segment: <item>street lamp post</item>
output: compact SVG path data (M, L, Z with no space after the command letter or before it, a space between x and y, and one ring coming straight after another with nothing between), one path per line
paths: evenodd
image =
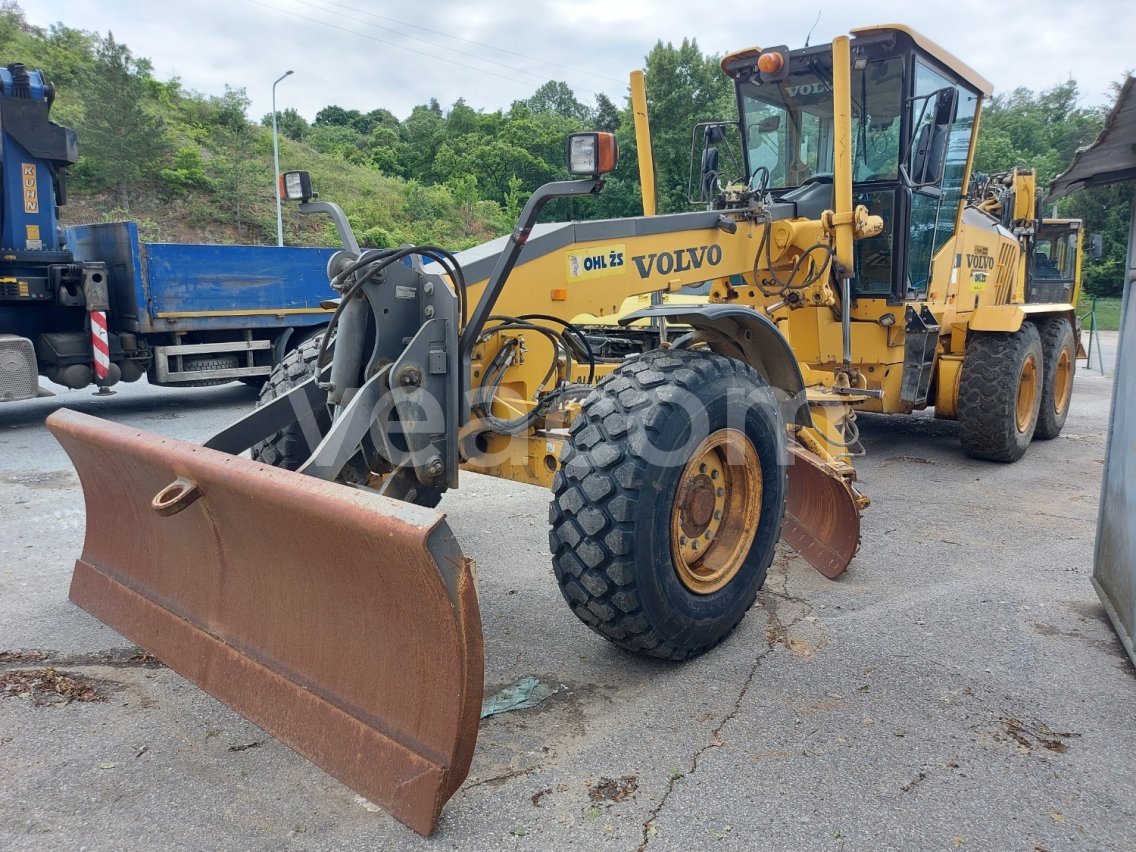
M277 245L283 247L282 207L279 180L280 167L279 159L276 100L275 96L276 90L276 85L288 76L294 73L291 69L275 80L272 86L272 122L274 165L274 181L276 205L277 237Z

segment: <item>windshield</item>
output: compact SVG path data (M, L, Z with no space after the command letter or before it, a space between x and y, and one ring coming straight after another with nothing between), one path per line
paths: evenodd
M775 190L799 186L810 177L833 173L833 101L830 66L820 56L810 63L809 68L777 82L743 84L741 88L743 121L750 174L756 184ZM854 182L898 179L900 123L902 107L903 58L891 58L867 62L852 72Z

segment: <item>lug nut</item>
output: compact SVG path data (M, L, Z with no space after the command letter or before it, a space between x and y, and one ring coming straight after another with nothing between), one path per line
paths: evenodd
M710 475L712 480L717 480L719 477L719 471L717 470L713 470Z

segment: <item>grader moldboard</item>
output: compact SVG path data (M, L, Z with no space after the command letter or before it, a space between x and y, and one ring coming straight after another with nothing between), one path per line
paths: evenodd
M863 498L854 489L855 410L906 412L928 406L960 420L963 443L971 454L1011 461L1035 436L1051 438L1064 418L1072 372L1072 286L1034 286L1027 258L1037 236L1026 172L991 182L981 204L965 197L985 80L929 42L901 26L862 29L818 48L745 50L722 60L737 89L741 161L735 181L719 177L720 125L708 133L700 182L713 198L699 213L535 226L549 199L593 195L616 164L613 137L579 133L568 140L569 170L584 178L542 186L529 200L512 235L455 256L435 246L361 251L336 205L316 200L305 173L284 175L285 190L305 211L332 214L346 247L328 267L335 311L331 332L288 355L265 387L258 408L199 447L62 410L48 420L81 476L87 507L87 536L70 591L74 601L416 830L428 835L471 765L482 698L482 634L473 566L434 507L464 469L552 487L550 542L555 576L572 611L591 628L626 650L678 660L708 651L734 630L760 590L780 534L829 578L841 574L857 550ZM628 296L672 293L707 280L712 286L704 304L652 304L609 325ZM646 214L654 212L649 138L639 146ZM633 102L646 138L642 74L633 77Z

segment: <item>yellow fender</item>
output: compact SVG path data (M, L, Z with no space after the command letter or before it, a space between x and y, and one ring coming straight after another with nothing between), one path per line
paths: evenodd
M1026 318L1039 318L1053 316L1066 316L1075 327L1075 308L1069 303L1039 303L1018 305L992 305L982 306L974 310L968 325L968 330L986 332L1017 332Z

